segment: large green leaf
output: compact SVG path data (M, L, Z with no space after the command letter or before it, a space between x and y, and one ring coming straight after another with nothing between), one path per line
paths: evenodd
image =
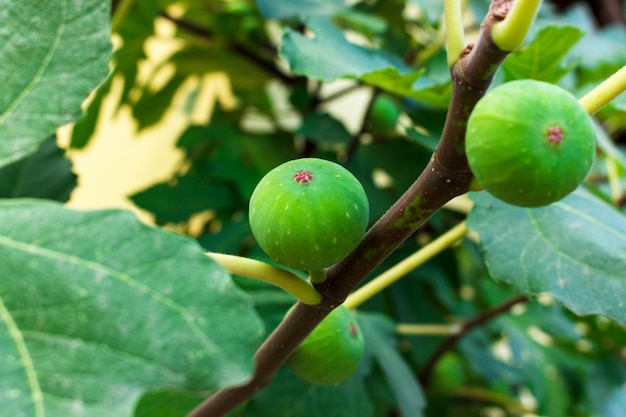
M626 220L624 216L588 192L580 189L559 202L540 208L528 209L512 206L495 199L485 192L474 195L475 205L468 219L468 226L478 233L489 272L495 278L512 284L524 294L549 293L570 309L580 314L603 314L621 323L626 324Z
M92 89L106 77L111 49L109 34L110 3L97 0L68 0L43 2L35 0L0 0L0 45L0 78L3 90L0 96L0 167L35 151L39 143L51 134L58 126L77 119L80 114L80 105Z
M502 67L506 80L525 79L532 79L554 83L561 79L572 67L563 64L563 60L570 50L583 36L583 32L578 28L571 26L552 26L543 27L528 45L521 49L513 52L504 62Z
M401 58L383 50L368 48L349 42L342 31L328 19L321 17L312 17L307 20L307 27L314 35L302 34L286 26L283 34L280 54L289 64L292 71L310 78L330 82L341 78L356 79L394 94L425 101L438 105L446 106L448 102L450 81L449 72L445 59L445 54L436 56L425 68L415 69L408 67Z
M280 52L281 56L289 62L291 69L294 73L329 82L341 78L359 78L363 75L387 68L394 68L402 73L409 71L400 58L381 50L370 49L349 42L341 31L329 19L318 17L312 17L307 20L307 27L314 33L314 37L308 37L288 27L284 30Z
M57 204L30 200L4 200L0 205L0 357L0 407L6 415L24 417L87 416L92 417L129 416L138 398L146 391L160 389L213 390L244 382L251 374L253 352L264 330L247 297L234 285L225 271L206 257L196 243L185 237L143 225L131 213L113 210L86 212L69 210Z

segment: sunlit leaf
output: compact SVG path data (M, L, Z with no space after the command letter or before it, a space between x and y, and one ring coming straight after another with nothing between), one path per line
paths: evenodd
M0 380L10 383L0 391L0 407L7 415L24 417L63 416L130 416L136 401L146 391L160 389L214 390L245 381L252 371L252 355L263 330L247 296L235 287L223 269L212 262L192 240L141 224L131 213L120 211L76 212L56 204L27 200L7 200L0 204L0 365Z
M603 314L621 323L626 323L626 223L626 217L588 192L581 189L560 201L546 207L530 209L512 206L493 198L486 192L474 195L475 205L468 219L468 226L478 233L489 272L496 279L510 283L525 294L549 293L570 309L580 314Z
M0 96L0 167L35 151L40 143L62 124L76 120L81 114L80 106L91 90L104 80L108 70L107 64L110 57L109 23L110 9L109 3L96 0L66 0L55 2L0 0L0 7L0 77L3 92Z
M307 27L315 34L310 37L288 28L284 29L280 53L288 61L293 72L329 82L341 78L359 78L365 74L391 67L407 73L408 69L399 58L382 50L369 49L349 42L341 31L328 19L316 17L307 20Z

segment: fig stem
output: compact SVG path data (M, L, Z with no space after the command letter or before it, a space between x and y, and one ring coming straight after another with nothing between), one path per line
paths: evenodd
M462 19L462 9L460 0L444 0L443 4L444 14L444 20L446 40L447 58L447 62L450 69L453 66L459 58L465 46L464 33Z
M313 305L319 304L322 300L322 295L307 281L285 270L260 261L238 256L211 252L205 254L215 261L232 274L260 280L274 285L286 291L295 297L304 304Z
M484 187L475 179L477 178L473 178L470 183L469 187L470 191L480 191L484 190Z
M494 43L503 51L513 51L519 48L522 44L527 34L535 19L535 17L541 5L541 0L517 0L512 3L511 8L504 20L495 23L492 29L492 38Z
M350 309L354 309L409 273L416 268L451 246L463 237L469 231L465 222L461 222L413 254L387 270L348 296L343 304Z
M309 271L310 279L312 284L320 284L327 280L327 275L325 271L326 270L321 269L319 270L313 270Z
M624 66L616 72L581 98L580 97L579 102L585 109L591 116L607 104L624 91L626 90L626 66Z

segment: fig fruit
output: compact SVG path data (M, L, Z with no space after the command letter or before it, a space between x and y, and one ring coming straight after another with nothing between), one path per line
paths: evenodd
M362 334L354 315L349 309L341 305L330 313L313 331L302 343L288 360L286 364L299 377L313 384L320 385L337 385L352 375L359 366L364 354L364 342Z
M556 85L534 80L517 80L502 85L489 92L477 103L468 120L466 138L466 149L469 165L477 181L494 196L510 204L526 207L543 206L559 200L574 190L585 178L593 163L595 152L595 133L590 117L573 95Z
M388 134L394 132L400 116L401 111L398 105L390 96L384 95L379 95L373 103L370 113L370 129L372 134Z
M369 207L367 198L363 188L357 179L347 170L338 164L325 160L314 158L303 158L287 162L273 169L262 178L251 196L249 219L252 232L261 248L272 258L283 265L302 270L319 270L336 263L356 247L363 237L369 220Z

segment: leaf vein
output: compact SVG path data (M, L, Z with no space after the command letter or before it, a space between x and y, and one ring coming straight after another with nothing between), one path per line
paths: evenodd
M49 66L55 53L61 42L62 36L66 28L68 8L68 0L64 0L62 3L62 7L60 23L58 29L48 52L44 58L37 72L31 81L7 108L7 110L2 114L0 114L0 124L4 123L7 118L12 115L15 110L30 93L32 92L43 77L45 72Z
M186 322L201 344L210 352L223 351L205 335L195 322L194 318L188 313L184 306L177 303L154 290L148 286L134 279L131 275L114 269L100 263L81 258L64 253L13 240L0 235L0 244L9 247L39 256L57 260L71 264L78 265L97 271L102 271L116 280L134 289L147 295L164 306L174 311Z
M31 397L34 409L34 417L45 417L45 412L43 401L43 396L37 373L36 373L33 361L25 342L23 333L20 330L3 301L0 298L0 318L5 324L14 343L20 357L31 393Z

